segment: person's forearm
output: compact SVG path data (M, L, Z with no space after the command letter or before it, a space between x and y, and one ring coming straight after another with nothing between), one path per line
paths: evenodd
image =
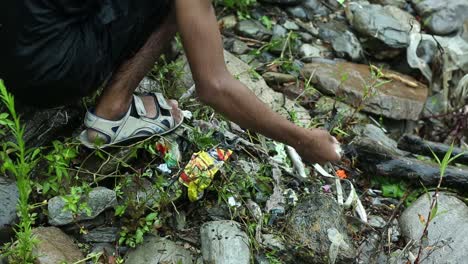
M274 112L258 99L253 92L240 82L227 73L221 80L221 87L217 89L212 89L210 95L204 95L203 99L206 103L225 116L242 127L262 134L270 138L293 146L297 146L303 138L302 134L304 131L285 118Z

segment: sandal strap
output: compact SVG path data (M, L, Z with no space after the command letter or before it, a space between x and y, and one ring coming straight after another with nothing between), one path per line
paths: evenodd
M108 143L113 141L119 133L123 125L128 118L130 114L130 109L122 119L115 121L105 119L95 115L93 110L88 110L86 114L84 123L87 128L94 130L104 135L108 139Z

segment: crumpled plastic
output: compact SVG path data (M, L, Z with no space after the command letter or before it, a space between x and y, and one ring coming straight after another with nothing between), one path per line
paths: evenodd
M232 155L233 151L228 149L214 148L207 152L203 151L193 154L191 159L179 177L179 182L188 188L188 196L190 201L194 202L200 199L203 195L205 189L209 187L215 175L229 158Z
M409 45L407 49L407 61L410 66L415 69L419 69L430 84L431 90L435 92L442 91L445 99L446 110L450 107L459 107L465 105L468 95L468 82L466 80L468 73L468 41L464 39L461 35L450 37L446 37L415 33L409 33ZM441 58L437 64L441 64L436 67L441 69L441 80L437 79L439 74L435 75L428 63L417 54L417 49L422 41L427 41L432 42L433 46L441 48L443 52L437 52Z
M345 242L343 237L341 233L336 229L335 228L331 228L327 230L328 237L331 242L331 245L329 249L329 262L330 264L334 264L336 261L338 254L340 250L345 250L345 251L350 249L349 245Z
M318 164L314 164L314 167L318 173L325 177L331 178L335 179L336 190L337 194L337 203L347 208L353 207L360 218L363 222L367 223L368 220L366 211L359 198L352 183L346 179L341 179L337 176L334 176L327 172L322 166ZM341 181L347 182L350 186L350 191L346 201L344 201L343 190L342 186Z

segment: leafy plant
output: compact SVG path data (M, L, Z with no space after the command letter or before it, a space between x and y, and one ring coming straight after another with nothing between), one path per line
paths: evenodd
M218 0L215 2L219 5L222 5L232 10L236 11L239 17L242 18L247 18L249 17L248 12L248 10L256 4L256 0Z
M88 205L87 203L82 201L82 197L86 195L89 191L89 186L85 184L82 185L84 186L72 186L70 194L67 195L62 197L65 203L65 205L63 209L65 211L70 211L73 215L77 215L81 213L82 212L86 212L87 216L91 216L91 209Z
M78 153L78 145L68 145L63 143L59 141L53 141L53 150L43 157L47 162L47 178L41 182L36 182L36 188L44 194L49 194L53 196L66 193L68 191L67 189L70 185L72 180L69 174L69 168L72 161L77 157Z
M21 125L20 118L15 109L14 97L9 93L0 79L0 97L9 114L3 113L0 117L0 125L6 128L3 134L10 133L13 137L15 141L6 142L2 144L2 149L0 153L0 160L3 162L1 168L2 173L8 172L15 176L18 188L19 196L18 209L19 223L15 229L17 240L16 244L12 246L10 253L11 263L34 263L34 258L32 251L33 247L36 241L32 238L32 226L34 222L35 215L29 212L28 200L32 189L31 187L30 174L33 168L37 163L40 152L39 148L27 148L24 139L25 127Z
M120 233L119 244L124 245L126 245L133 248L137 245L142 243L144 234L150 231L152 227L158 219L158 214L155 212L153 212L140 219L138 222L139 225L136 230L133 234L128 228L124 226L121 231Z
M451 163L461 156L465 154L465 152L460 153L452 158L452 154L454 147L453 143L441 161L438 156L431 150L432 154L439 165L439 181L437 186L432 197L428 194L430 202L430 206L427 218L426 219L424 229L419 242L419 248L417 256L414 262L416 264L422 263L422 259L421 259L424 246L423 242L428 236L428 228L430 224L433 220L438 214L438 200L440 189L442 185L443 179L445 175L445 172L450 163Z

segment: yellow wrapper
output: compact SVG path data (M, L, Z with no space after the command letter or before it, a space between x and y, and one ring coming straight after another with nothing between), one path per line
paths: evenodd
M193 202L199 200L203 194L203 192L211 183L215 175L232 154L232 150L227 150L216 148L207 152L205 151L198 152L194 154L182 173L179 178L179 182L188 187L188 198Z

